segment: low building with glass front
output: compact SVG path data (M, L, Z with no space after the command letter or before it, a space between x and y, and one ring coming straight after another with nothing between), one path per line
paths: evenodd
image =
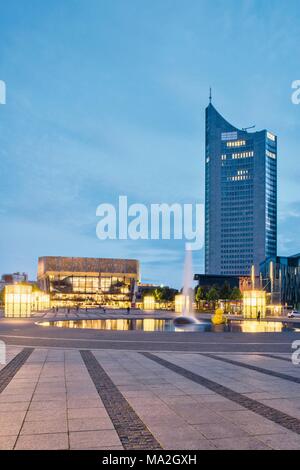
M132 305L135 300L135 295L137 283L140 279L140 270L139 261L132 259L85 258L72 257L46 256L38 259L38 283L40 288L50 294L51 306L58 307L94 307L106 306L112 308L125 308Z
M289 257L279 256L270 257L260 264L260 276L261 286L270 294L270 304L280 304L291 307L300 307L300 253Z
M263 290L258 290L252 289L250 290L245 290L243 293L243 317L251 319L258 319L265 318L266 314L266 292Z
M246 290L251 288L252 284L251 276L222 275L202 274L194 274L194 280L198 282L198 287L202 287L204 290L208 290L213 287L222 288L226 283L231 288L238 288L242 291Z
M5 317L17 318L30 317L31 313L34 312L46 310L50 308L50 298L48 294L39 290L28 284L22 284L18 283L16 284L10 284L5 286L4 297L5 311Z

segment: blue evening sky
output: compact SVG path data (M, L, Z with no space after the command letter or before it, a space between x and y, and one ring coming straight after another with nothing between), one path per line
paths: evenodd
M1 166L0 195L0 272L27 271L35 279L38 256L52 255L138 258L141 262L143 280L177 286L181 284L184 242L175 241L101 241L96 238L96 207L103 202L116 202L119 195L128 195L129 203L204 202L204 111L208 101L208 90L212 85L214 106L232 123L240 128L255 124L258 129L267 128L279 136L279 222L278 253L284 255L300 252L300 168L300 107L291 103L291 82L300 78L300 2L296 0L286 2L275 0L61 0L0 0L0 78L7 84L7 104L0 106ZM194 269L200 273L203 268L203 250L194 253Z

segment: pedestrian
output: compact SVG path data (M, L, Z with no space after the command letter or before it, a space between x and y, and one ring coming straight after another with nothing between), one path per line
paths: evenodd
M261 315L260 309L257 313L257 321L260 321Z
M128 306L127 309L127 315L129 315L130 311L130 306Z

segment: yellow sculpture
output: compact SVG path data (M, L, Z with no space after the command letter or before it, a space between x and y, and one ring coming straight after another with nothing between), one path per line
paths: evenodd
M217 308L215 311L214 315L213 315L211 320L213 324L217 325L225 323L224 312L222 308Z

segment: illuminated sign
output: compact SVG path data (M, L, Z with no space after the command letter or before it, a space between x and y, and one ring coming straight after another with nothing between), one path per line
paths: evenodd
M236 140L237 138L237 132L235 131L233 132L222 132L221 135L221 140L224 141Z

